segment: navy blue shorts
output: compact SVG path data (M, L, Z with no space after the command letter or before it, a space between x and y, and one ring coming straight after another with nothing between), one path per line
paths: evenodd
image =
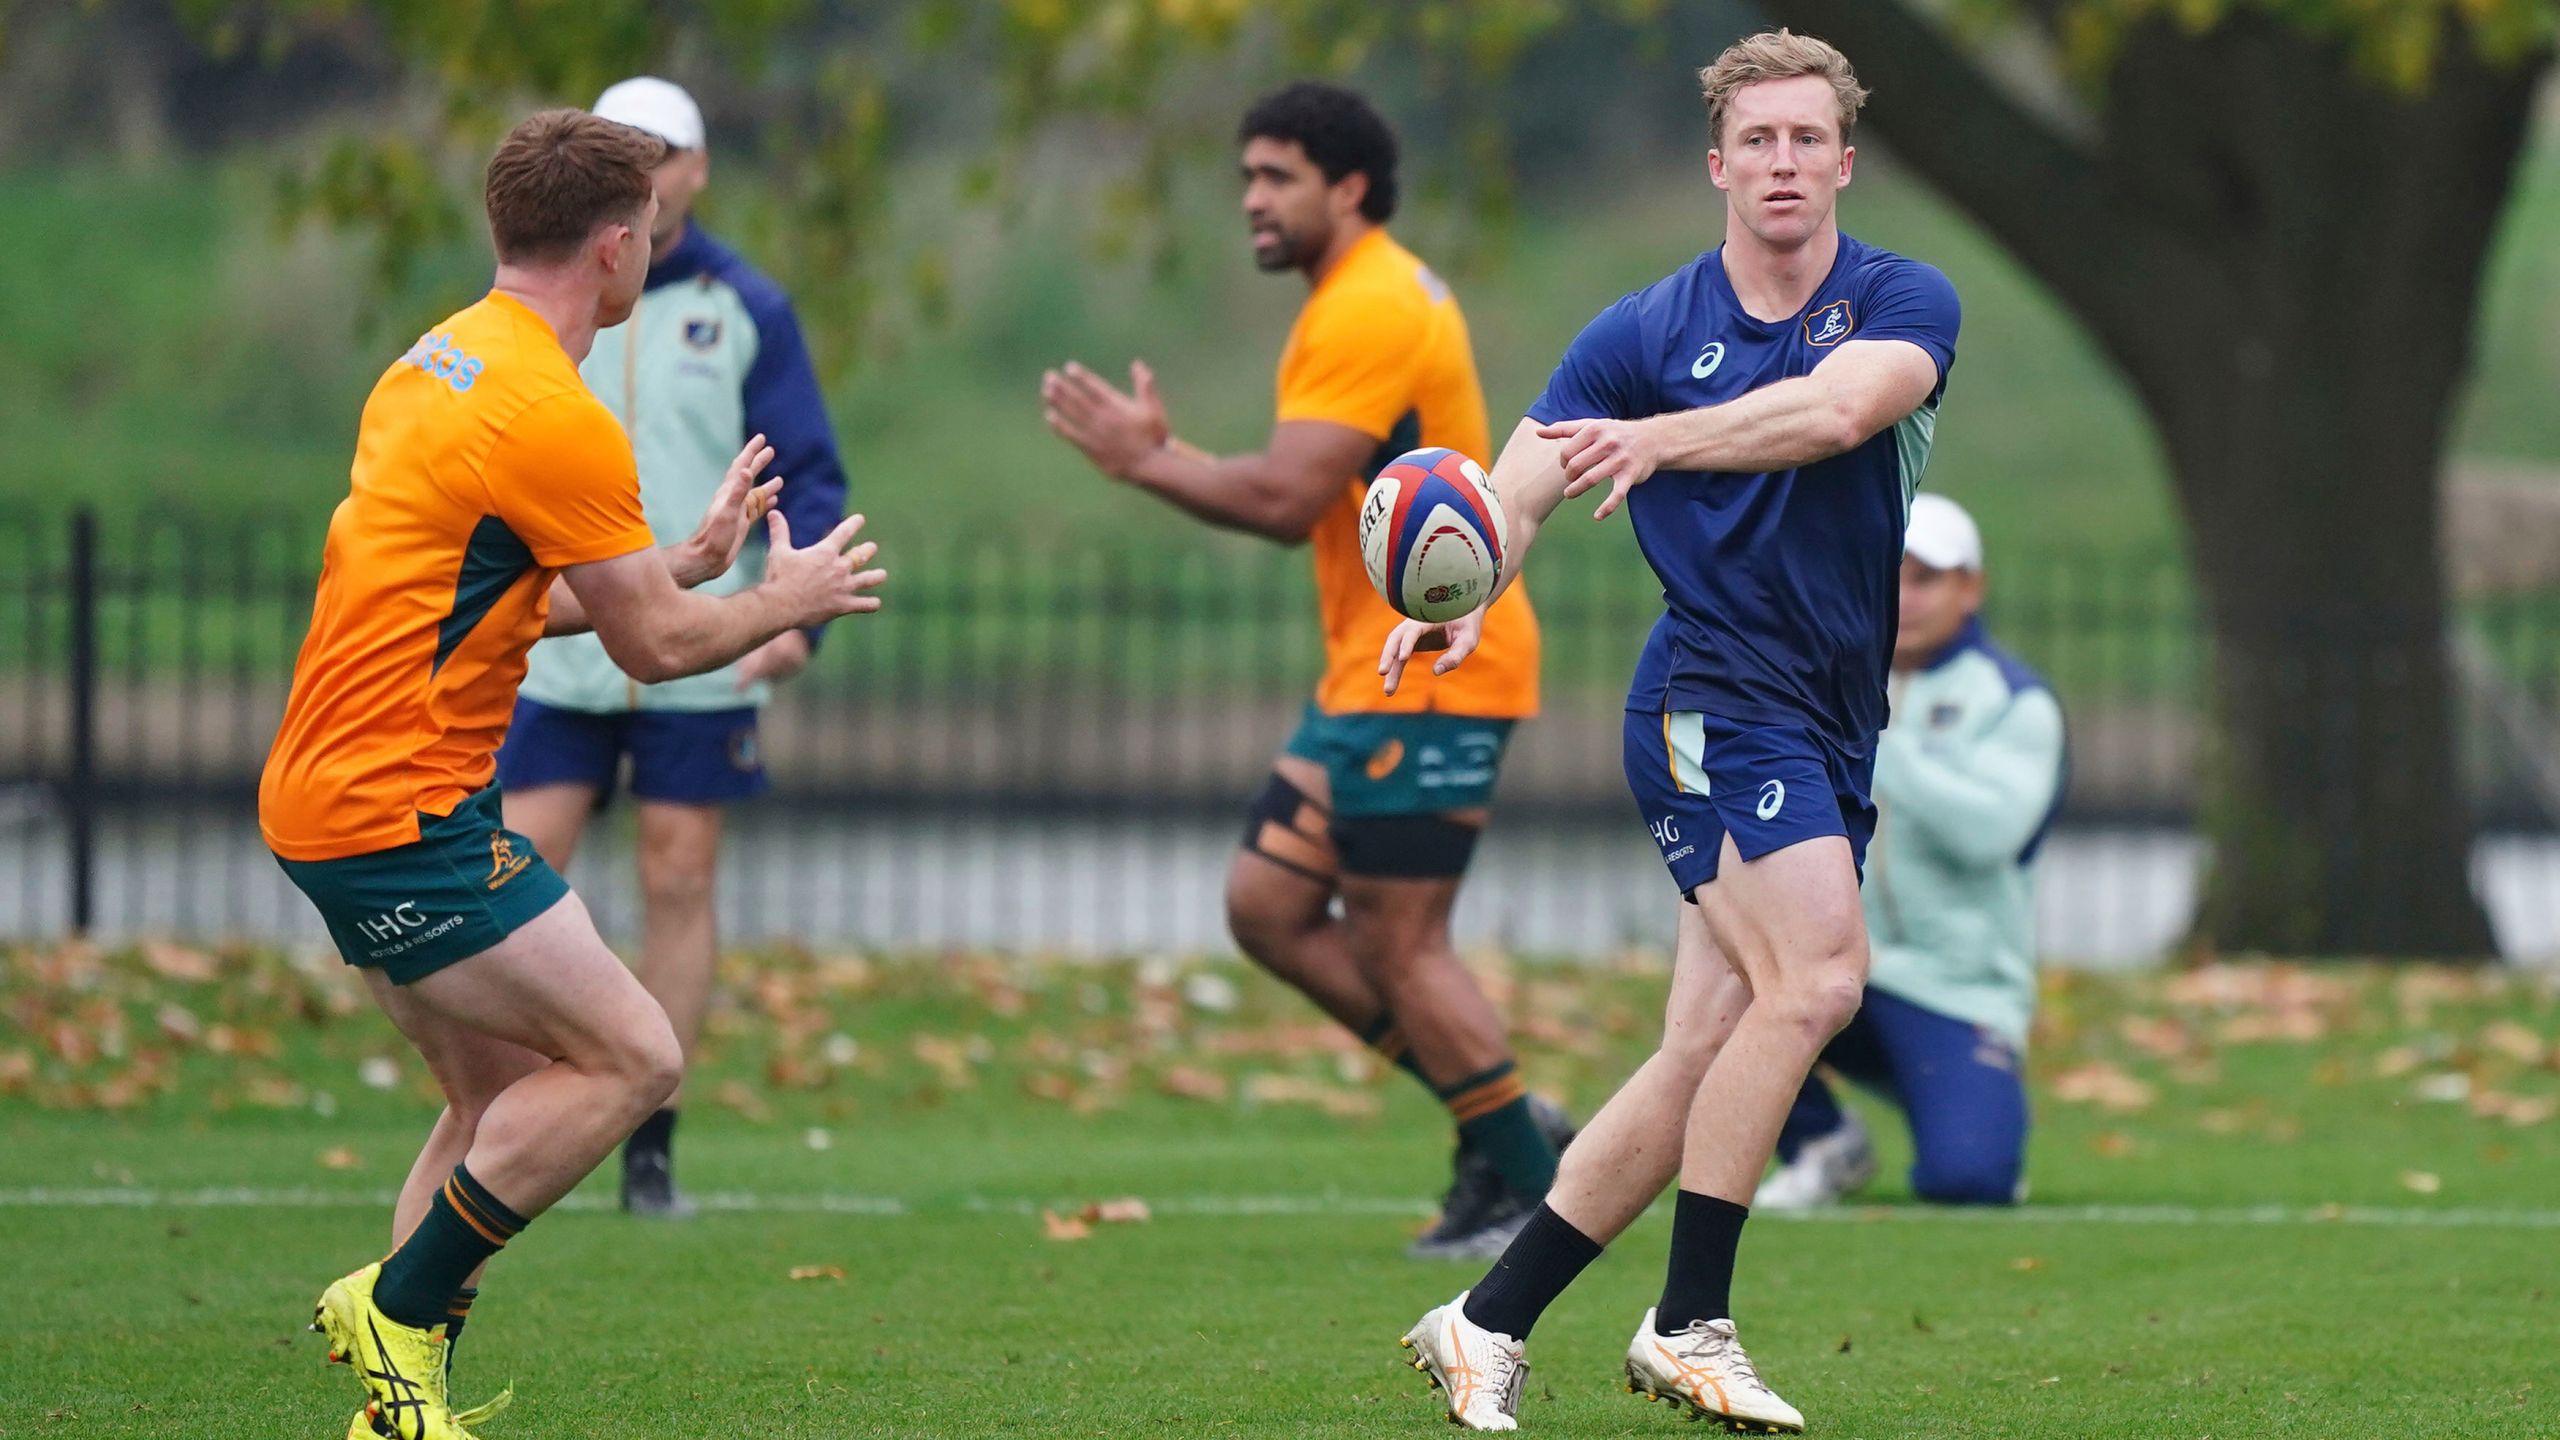
M1630 712L1626 716L1622 757L1628 785L1676 886L1684 896L1716 878L1723 838L1729 833L1741 858L1748 862L1803 841L1829 836L1848 838L1860 872L1878 819L1871 796L1873 760L1843 757L1809 727L1749 725L1696 711Z
M553 707L520 697L498 761L499 784L515 791L555 783L593 786L601 799L614 791L624 755L630 759L629 790L638 799L685 804L719 804L763 794L768 785L757 737L757 711L752 707L709 712L642 711L599 713Z

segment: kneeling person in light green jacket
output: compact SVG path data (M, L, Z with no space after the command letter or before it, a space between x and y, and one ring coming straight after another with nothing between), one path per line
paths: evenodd
M1910 1183L1920 1199L1957 1204L2008 1204L2020 1197L2028 1115L2020 1068L2036 996L2032 893L2035 859L2060 803L2066 771L2063 717L2052 691L2034 672L1992 643L1978 615L1984 589L1981 542L1970 516L1943 496L1921 495L1913 503L1906 541L1889 722L1878 743L1873 794L1881 816L1866 868L1862 897L1873 960L1862 1010L1823 1053L1828 1069L1874 1092L1905 1112L1916 1152ZM1866 1131L1818 1073L1806 1083L1780 1137L1777 1166L1755 1197L1754 1209L1802 1209L1832 1203L1867 1183L1877 1168Z

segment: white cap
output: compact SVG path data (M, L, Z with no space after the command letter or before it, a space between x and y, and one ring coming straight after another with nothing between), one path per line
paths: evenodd
M1978 527L1966 511L1954 501L1936 493L1923 493L1912 501L1906 535L1905 554L1936 570L1981 571L1983 564L1983 549Z
M677 149L698 150L705 146L706 132L701 112L695 101L682 87L661 78L645 76L623 80L604 90L591 111L599 117L646 131Z

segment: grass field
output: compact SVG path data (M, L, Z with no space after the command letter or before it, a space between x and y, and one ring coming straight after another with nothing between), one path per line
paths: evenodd
M689 1181L715 1205L691 1224L643 1228L603 1209L596 1185L536 1225L496 1267L460 1354L461 1389L473 1398L512 1377L520 1399L490 1436L1442 1434L1418 1377L1395 1367L1394 1334L1474 1275L1397 1254L1442 1175L1440 1117L1402 1076L1377 1077L1273 988L1224 965L1074 968L963 957L907 964L769 955L732 960L679 1147ZM1762 1368L1830 1436L2526 1436L2552 1433L2550 1249L2558 1004L2548 982L2501 974L2230 967L2147 981L2052 983L2035 1060L2034 1204L2018 1212L1938 1214L1899 1204L1900 1181L1832 1220L1754 1225L1736 1298ZM0 1222L13 1300L0 1308L0 1435L335 1437L356 1393L299 1325L326 1277L380 1250L387 1192L431 1112L415 1067L330 962L161 947L127 955L16 951L0 987ZM1616 1355L1657 1285L1665 1227L1657 1211L1555 1309L1534 1338L1524 1429L1559 1436L1659 1434L1676 1423L1617 1391ZM1654 963L1568 971L1485 962L1540 1086L1589 1107L1644 1049L1663 981ZM1127 1195L1150 1202L1153 1219L1056 1240L1042 1214Z

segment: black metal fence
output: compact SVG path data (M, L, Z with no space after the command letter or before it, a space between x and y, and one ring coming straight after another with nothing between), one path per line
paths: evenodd
M1291 726L1322 660L1305 557L1237 540L1113 553L1026 536L1004 544L901 544L890 609L836 626L817 663L766 712L763 746L776 791L737 816L723 893L731 935L1118 951L1220 944L1217 885L1240 803ZM0 864L0 937L80 929L308 938L317 928L256 841L253 792L307 619L320 548L320 517L81 514L0 517ZM2047 553L2006 556L1994 574L1989 619L2001 641L2047 673L2071 716L2076 775L2045 886L2047 944L2061 954L2133 958L2173 938L2192 899L2198 851L2190 832L2207 743L2203 645L2187 575L2170 556ZM1628 669L1659 604L1637 567L1543 569L1534 579L1545 644L1544 715L1520 731L1502 781L1500 815L1461 928L1537 948L1587 951L1663 933L1667 890L1626 807L1616 739ZM2491 828L2474 873L2513 952L2560 953L2560 762L2560 591L2466 600L2456 626L2473 804ZM611 824L575 877L611 925L629 923L628 867Z

